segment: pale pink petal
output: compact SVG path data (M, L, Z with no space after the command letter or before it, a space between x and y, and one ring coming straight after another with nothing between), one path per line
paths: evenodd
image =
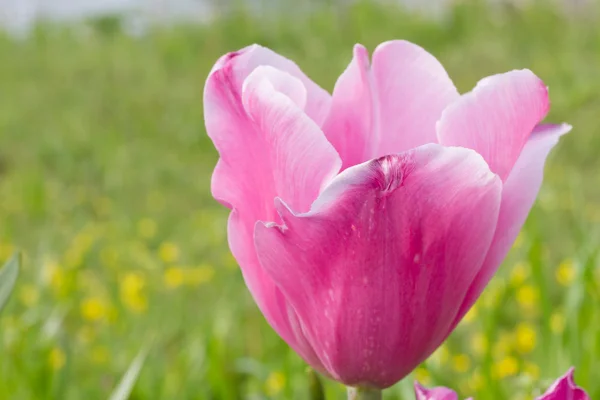
M458 396L455 392L450 389L443 387L437 387L430 389L425 388L416 381L414 384L416 400L458 400Z
M253 229L257 220L279 221L273 202L278 196L306 211L317 196L322 185L335 175L341 164L339 157L314 121L305 114L301 107L309 102L306 87L299 79L272 67L258 67L241 83L240 73L250 62L242 54L239 58L233 56L219 62L210 75L205 90L205 116L207 131L219 151L220 159L213 175L212 188L214 197L232 209L228 226L228 237L231 250L241 267L245 280L259 307L272 327L305 359L313 360L312 350L303 344L302 332L294 330L295 315L275 285L259 266L253 243ZM317 360L312 363L319 369Z
M529 70L520 70L488 77L480 81L473 91L464 95L445 110L438 124L438 133L439 141L442 145L467 147L475 150L484 157L493 172L499 175L503 181L507 178L535 126L546 116L549 108L548 91L543 82Z
M343 169L363 162L372 158L377 149L377 137L374 124L375 113L373 109L373 93L368 51L361 45L355 45L354 50L354 58L336 83L332 97L331 110L323 126L323 130L342 158L343 164Z
M426 143L437 143L436 124L447 106L459 98L459 94L444 68L435 57L420 47L407 41L391 41L383 43L377 47L373 54L372 71L377 93L379 145L376 156L391 154L410 149Z
M290 74L299 79L306 89L307 96L305 111L318 125L322 124L329 111L331 99L329 93L320 87L304 74L294 62L282 56L267 48L254 44L238 51L229 53L221 57L211 70L205 91L205 108L208 95L209 99L215 91L221 91L217 86L226 86L230 88L229 92L234 92L239 96L243 82L250 73L258 66L270 66ZM218 77L212 76L215 72L222 76ZM205 117L209 116L205 109Z
M355 46L353 60L337 82L334 89L331 109L323 128L328 138L336 148L342 157L344 169L362 162L385 155L398 153L424 144L437 142L436 133L436 121L440 119L443 109L460 96L443 67L433 56L417 45L404 41L392 41L381 44L374 50L372 67L369 66L368 51L361 45Z
M545 394L537 398L537 400L590 400L590 397L582 388L578 387L574 381L574 368L570 368L565 375L560 378L549 388Z
M306 214L295 213L281 202L278 208L285 226L256 224L255 243L261 264L276 283L297 313L302 331L323 365L332 377L346 384L387 387L405 376L433 351L440 338L446 336L464 296L482 263L495 231L501 192L501 180L491 172L482 158L471 150L429 144L399 155L386 156L348 169L336 177Z
M570 131L571 126L564 124L560 125L538 125L530 137L510 174L504 183L503 188L501 208L495 235L492 245L481 270L477 276L467 295L455 322L456 325L476 301L496 271L510 249L523 225L536 198L542 182L545 161L550 151L558 141L560 136Z

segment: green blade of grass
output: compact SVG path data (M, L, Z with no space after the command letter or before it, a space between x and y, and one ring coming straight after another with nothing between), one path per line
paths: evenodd
M11 257L0 271L0 311L6 303L14 287L19 271L20 259L20 255L17 253Z
M145 348L140 351L136 357L132 362L121 380L119 384L112 393L108 400L127 400L129 397L133 389L145 360L147 353Z

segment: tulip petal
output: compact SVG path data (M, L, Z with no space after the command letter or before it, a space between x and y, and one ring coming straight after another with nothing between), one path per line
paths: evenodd
M503 185L502 200L497 228L492 245L482 268L476 278L467 295L455 322L456 325L475 302L497 270L500 264L510 249L523 225L536 198L542 183L544 166L546 158L561 136L571 130L571 126L567 124L556 125L544 124L535 128L510 174Z
M374 122L375 117L373 107L374 100L368 51L361 45L355 45L353 59L347 68L337 81L333 92L330 112L323 126L323 130L329 140L339 153L343 163L343 169L363 162L372 158L376 151L377 141Z
M285 225L258 223L255 230L255 244L261 264L282 291L299 318L304 335L331 376L347 385L370 385L382 388L391 385L406 375L434 350L439 339L446 336L466 292L480 267L491 242L497 221L501 191L501 180L491 172L482 158L472 150L429 144L398 155L387 156L348 169L336 177L318 198L308 213L295 213L280 200L278 210Z
M467 147L475 150L484 157L493 172L499 175L503 181L508 177L523 148L535 126L545 117L549 109L548 91L543 82L529 70L520 70L488 77L480 81L473 91L464 95L445 110L438 124L438 133L439 141L442 145Z
M445 108L459 97L458 91L442 65L435 57L419 46L405 41L391 41L380 44L373 53L372 69L378 97L380 142L376 156L392 154L410 149L426 143L437 143L436 124Z
M458 396L455 392L450 389L443 387L437 387L430 389L425 388L416 381L414 384L416 400L458 400Z
M243 82L250 73L259 66L270 66L287 73L299 79L306 89L307 99L305 113L320 126L329 112L331 97L327 91L323 89L306 76L294 62L282 56L267 48L254 44L238 51L229 53L221 57L216 63L210 73L205 91L205 107L208 100L214 100L214 95L218 95L221 91L223 86L227 85L232 96L239 96ZM205 117L210 118L210 110L206 108Z
M448 105L459 97L458 93L443 67L436 58L420 47L405 41L392 41L381 44L374 52L372 66L369 66L369 58L367 50L361 45L355 45L353 59L346 70L337 81L333 93L331 110L323 127L325 133L342 157L344 169L362 162L385 155L398 153L424 144L437 142L435 125Z
M212 178L212 195L232 210L228 224L228 238L231 251L240 265L245 280L260 309L274 329L299 353L307 360L312 360L311 347L304 346L301 332L294 330L295 317L278 289L261 268L256 257L253 240L254 225L257 220L277 221L278 217L273 204L274 197L279 196L300 209L308 210L321 189L337 172L341 164L339 157L315 122L305 114L301 106L310 104L310 94L300 79L269 66L257 67L242 83L241 78L252 61L255 50L247 50L239 56L231 56L218 62L208 79L205 91L205 116L207 131L219 152L220 158ZM319 369L318 362L314 360L315 367Z
M574 368L570 368L565 375L560 378L549 388L545 394L537 398L536 400L590 400L589 395L581 388L576 385L574 379Z

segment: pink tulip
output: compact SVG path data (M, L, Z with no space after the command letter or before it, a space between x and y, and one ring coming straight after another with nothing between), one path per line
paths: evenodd
M422 386L416 381L414 385L415 391L415 396L416 400L459 400L458 395L453 390L443 387L437 387L430 389L428 389ZM470 398L466 400L473 400Z
M536 398L536 400L590 400L590 398L584 390L575 384L573 374L575 368L571 368L565 375L556 380L544 395ZM417 382L415 382L415 392L416 400L459 400L458 395L450 389L442 387L427 389L422 386Z
M590 400L590 398L586 392L575 384L574 379L574 368L571 368L561 377L547 390L545 394L537 398L536 400Z
M270 325L306 362L325 375L350 386L386 388L407 375L442 343L482 292L510 248L532 206L541 184L545 158L560 136L571 129L568 125L538 125L550 108L546 86L531 72L523 69L482 79L471 93L460 96L441 64L422 48L401 40L378 45L370 64L366 48L356 45L352 62L337 81L332 96L315 84L292 61L256 44L220 58L207 79L204 96L206 128L220 155L212 180L212 195L231 210L228 225L229 246L240 266L248 288Z

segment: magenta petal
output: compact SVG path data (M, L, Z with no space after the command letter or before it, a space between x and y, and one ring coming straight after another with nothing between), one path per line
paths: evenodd
M205 91L205 117L207 131L219 152L220 158L212 178L212 190L214 197L232 209L228 225L228 239L232 253L240 265L246 282L259 307L272 327L299 353L306 359L313 359L310 347L303 345L302 332L294 330L295 316L279 290L258 263L253 242L254 226L257 220L279 221L273 202L276 196L307 212L322 188L337 172L341 164L339 157L318 126L303 110L309 107L311 94L302 80L273 67L263 66L256 68L246 77L247 69L254 63L269 62L291 68L288 61L265 49L255 47L224 58L218 62L208 79ZM254 60L259 54L273 57ZM318 368L318 361L312 363Z
M300 327L321 363L332 377L346 384L387 387L405 376L430 354L449 330L467 289L481 266L495 231L501 192L501 180L489 170L481 156L470 150L429 144L399 155L388 156L350 168L338 175L319 197L308 213L298 215L281 202L278 208L285 226L258 223L255 232L255 244L261 264L282 291L299 318Z
M510 174L503 185L502 200L498 222L493 242L482 268L478 274L466 297L460 312L455 322L456 325L476 301L498 268L510 249L523 225L536 198L542 183L545 161L550 151L558 141L559 137L571 130L571 126L566 124L560 125L540 125L535 128Z
M445 110L438 125L439 142L444 145L472 148L484 157L493 172L497 173L504 181L508 176L535 126L545 117L549 108L548 90L542 81L529 70L520 70L488 77L480 81L472 92L464 95Z
M590 400L589 395L581 388L576 385L574 381L574 368L570 368L565 375L560 378L549 388L545 394L537 398L537 400Z
M414 384L416 400L458 400L458 396L455 392L450 389L443 387L438 387L430 389L425 388L416 381Z
M437 142L436 131L436 124L445 108L459 97L458 93L443 67L436 58L417 45L404 41L392 41L381 44L374 52L372 66L369 65L368 51L361 45L355 45L353 60L338 80L333 93L331 109L323 128L328 138L338 151L343 161L343 169L383 155L399 153L424 144Z

